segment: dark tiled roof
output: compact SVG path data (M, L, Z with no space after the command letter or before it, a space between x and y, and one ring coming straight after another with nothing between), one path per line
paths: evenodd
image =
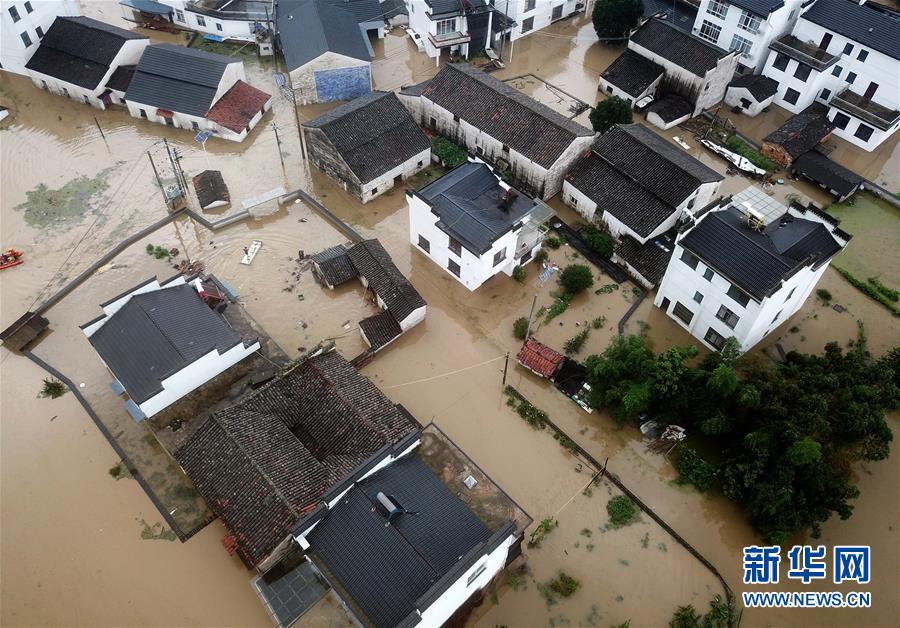
M617 125L595 141L592 153L577 163L566 179L598 205L598 210L606 211L643 237L653 232L659 224L672 214L679 205L702 184L722 180L722 176L641 124Z
M546 378L552 378L564 360L564 356L556 351L539 342L533 338L529 338L520 350L516 357L517 361L527 368L541 375Z
M699 76L704 76L706 72L716 67L719 60L730 54L699 38L683 31L668 23L654 18L648 21L631 36L632 41L689 71Z
M339 481L373 453L413 431L415 427L374 385L334 350L295 364L276 379L230 408L212 415L174 455L215 514L221 517L237 542L238 551L248 564L254 565L267 556L332 484Z
M447 64L422 90L423 96L545 168L551 167L576 138L594 135L591 130L566 118L562 115L510 86L467 64Z
M900 20L897 13L879 8L868 3L861 5L853 0L817 0L809 10L801 17L895 59L900 59Z
M774 96L777 92L778 83L772 79L761 75L745 75L736 79L729 84L730 87L747 89L757 102L761 102L772 96Z
M352 14L359 24L363 24L369 22L383 22L384 16L379 0L326 0L327 2Z
M772 12L784 6L784 0L729 0L729 4L745 9L752 13L765 18Z
M674 250L674 232L670 231L650 240L643 245L629 235L623 236L615 248L615 254L628 264L643 277L653 285L657 285L662 278Z
M685 1L677 0L643 0L644 11L643 16L648 18L658 14L664 15L667 21L680 30L690 33L696 18L698 8Z
M216 202L230 203L230 194L220 171L212 170L206 170L195 176L192 180L201 208L205 208Z
M394 316L390 312L385 310L375 315L366 318L360 321L359 325L369 342L372 350L377 350L384 346L400 335L402 331Z
M329 51L349 57L366 61L372 60L368 44L353 13L327 0L280 0L277 9L277 28L286 63L289 72L299 68Z
M601 76L608 82L635 98L639 96L657 79L666 72L663 67L643 57L632 50L626 49L620 56L615 59Z
M172 44L158 44L146 47L125 96L125 100L199 117L205 117L213 103L219 83L228 64L242 62L238 59Z
M184 368L214 349L222 353L243 341L221 316L207 306L192 286L184 284L132 296L129 301L108 319L106 323L90 336L89 340L105 363L125 388L132 400L139 404L149 399L162 390L161 380Z
M113 73L107 83L107 87L114 90L122 92L126 92L133 77L136 67L135 65L130 65L128 66L119 66Z
M354 174L365 184L426 150L430 148L430 141L393 92L375 91L342 105L303 125L309 128L320 128Z
M323 279L330 285L335 287L357 277L358 273L347 254L347 250L343 245L338 245L325 250L312 256L312 260L318 265L318 270L321 274Z
M832 161L817 151L810 151L797 158L791 166L794 171L815 182L819 183L836 192L842 197L852 194L865 179L861 176L850 170Z
M426 2L432 10L432 15L463 14L468 6L473 9L483 8L487 4L485 0L426 0Z
M412 85L406 86L402 86L399 93L403 95L414 96L421 96L426 88L430 83L431 79L429 79L422 82Z
M418 193L439 217L437 224L440 229L457 239L463 246L477 256L487 252L498 238L512 229L536 206L534 200L519 191L509 209L503 209L501 205L506 193L489 167L481 162L467 162L421 189Z
M38 49L26 65L27 69L56 78L89 89L95 89L108 71L110 65L125 43L130 40L147 38L88 17L66 17L58 16L40 41Z
M676 94L668 94L656 101L648 107L647 111L654 113L667 123L675 121L690 115L693 111L693 105L682 97Z
M364 623L380 628L393 628L416 609L418 599L455 566L464 555L490 538L491 532L465 504L414 454L409 454L353 487L307 537L311 546L310 550L329 578L335 580L365 616ZM398 502L408 513L402 514L389 525L376 497L380 491Z
M255 115L260 112L272 96L239 79L213 106L209 111L206 117L210 120L238 134L246 129Z
M360 275L366 279L369 286L385 304L387 309L399 323L415 310L426 305L424 300L404 275L400 272L387 252L378 240L370 239L355 244L348 251L348 256Z
M777 219L760 231L750 228L739 210L732 206L725 210L709 212L678 242L686 249L692 252L711 267L755 299L759 301L778 288L783 280L791 276L798 267L810 263L810 257L814 255L814 264L829 260L842 247L821 223L791 216Z
M834 129L834 125L827 119L827 108L818 103L814 103L802 112L792 116L780 127L765 137L763 142L781 146L793 159L813 149Z

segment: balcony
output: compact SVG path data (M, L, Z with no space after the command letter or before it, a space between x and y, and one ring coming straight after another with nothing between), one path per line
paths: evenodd
M828 104L882 130L889 130L900 117L900 111L890 109L852 91L848 87L833 98Z
M839 59L839 55L833 55L811 43L804 42L792 35L786 35L768 45L770 49L774 50L813 68L816 71L821 72L830 67Z
M519 232L516 244L514 258L518 260L531 251L539 244L543 241L548 230L547 223L555 214L553 209L538 199L534 199L535 206L523 219L523 224Z
M428 37L435 48L442 48L470 43L471 39L468 33L464 33L456 31L439 35L429 33Z

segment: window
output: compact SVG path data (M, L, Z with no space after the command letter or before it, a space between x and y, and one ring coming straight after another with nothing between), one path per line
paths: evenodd
M26 30L26 32L21 33L20 36L26 48L30 46L33 43L29 35Z
M789 300L794 294L796 290L796 287L794 287L789 293L785 299L785 302Z
M750 299L748 295L732 284L727 293L728 296L743 307L746 307Z
M417 167L422 167L424 162L421 160L417 162Z
M456 22L455 18L436 22L436 31L437 35L444 35L449 34L455 32L456 28Z
M870 84L868 88L867 88L863 97L865 99L871 99L875 94L879 86L878 84L873 81Z
M459 122L460 120L459 116L455 114L454 113L453 118L454 122Z
M9 7L8 11L14 23L19 21L21 18L16 7L14 6L10 6L12 7Z
M683 250L683 252L681 256L681 260L692 269L696 270L697 266L699 262L699 258L698 258L687 250Z
M534 19L535 18L531 17L526 19L522 22L521 32L524 33L531 31L533 28Z
M673 315L687 325L689 325L693 317L693 313L687 308L679 302L676 302L673 311Z
M832 75L838 77L839 77L843 70L843 69L840 65L836 65L833 69L832 71Z
M745 98L741 98L740 101L741 106L743 109L747 109L751 108L752 104L751 101Z
M710 327L705 335L704 339L717 350L721 350L727 340L720 334Z
M704 39L713 43L717 43L722 28L704 19L699 32L699 36Z
M748 57L753 44L753 42L738 35L734 35L731 43L730 50L739 52L744 57Z
M713 277L714 277L714 272L711 268L707 268L704 273L703 278L710 282L711 282Z
M707 13L715 16L720 18L724 18L726 16L729 5L721 0L711 0L707 6Z
M223 29L223 28L221 23L215 23L216 28L218 31L222 31Z
M867 59L868 55L868 51L866 50L860 50L860 51L857 58L859 61L863 62Z
M39 39L42 39L44 35L44 31L43 30L40 26L36 26L35 29L36 34Z
M449 271L458 277L460 277L460 267L458 263L451 259L449 259L447 267Z
M785 93L784 98L785 101L790 104L796 104L800 94L798 91L791 88L788 88Z
M143 119L147 119L147 114L146 110L142 109L139 110L140 114L140 117Z
M421 235L418 235L418 246L423 250L428 253L430 253L430 242Z
M177 9L175 11L176 19L176 21L183 22L185 22L185 18L183 10Z
M761 22L761 18L748 12L749 11L744 10L741 15L738 21L738 27L744 30L754 34L759 32Z
M506 249L504 248L496 253L493 260L493 266L496 266L502 262L506 259Z
M551 22L562 18L563 6L561 3L560 5L554 6L552 10L551 17Z
M845 129L850 120L850 117L838 111L832 121L837 129Z
M503 152L508 154L510 150L509 146L503 144L502 149Z
M85 103L86 104L90 104L90 100L88 96L84 94L83 99Z
M826 88L823 88L821 92L819 98L827 102L831 95L831 94L830 90Z
M536 0L526 0L524 10L526 12L534 10L536 6Z
M70 96L69 92L67 88L63 87L62 90L64 94L67 98L70 98Z
M729 328L734 329L739 321L739 317L723 304L719 309L716 315L717 318L725 323Z
M851 54L853 49L853 45L852 44L848 42L845 46L843 50L843 54L849 55Z
M193 130L198 131L200 130L199 124L195 121L191 121L192 127Z
M202 16L197 15L199 16L196 16L198 26L205 27L206 25L205 18Z
M789 57L781 53L777 53L775 59L772 66L781 71L784 71L787 67L790 61Z
M868 141L871 137L873 133L874 129L871 127L864 124L860 123L854 135L856 137L864 141Z
M807 80L811 72L811 67L807 65L800 63L797 67L794 73L794 77L804 82Z
M613 87L610 85L608 85L606 89L607 93L612 94L613 92Z
M33 12L33 8L31 4L31 2L26 1L24 4L24 8L25 8L27 13L29 14Z
M41 80L41 85L42 89L47 90L49 90L48 85L45 80Z
M855 72L849 72L846 79L849 84L853 84L857 76Z
M371 194L375 195L378 191L378 188L376 187L371 190Z
M775 323L780 317L783 312L783 310L782 310L778 312L772 320L770 324L770 325Z
M702 301L704 297L704 295L698 291L695 291L695 293L693 297L693 299L697 304L702 303Z
M472 584L481 574L485 572L486 568L486 562L478 566L474 572L468 577L467 582L467 586Z
M449 235L449 250L461 258L461 243L453 237Z
M686 207L688 210L693 209L696 199L695 197L692 197L689 201Z
M437 125L436 123L436 119L434 117L430 117L429 120L430 126L432 129L436 129Z

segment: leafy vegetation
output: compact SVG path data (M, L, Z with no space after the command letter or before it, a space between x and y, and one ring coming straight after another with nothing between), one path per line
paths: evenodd
M834 267L849 283L874 300L882 304L895 315L900 315L900 307L888 296L870 282L865 282L857 278L848 271L835 265Z
M117 481L122 479L131 478L132 474L127 466L124 462L120 462L115 465L109 469L109 474Z
M50 398L54 399L60 397L68 391L68 389L64 383L52 377L43 379L43 385L39 397L42 398Z
M677 448L677 455L675 465L676 469L679 473L678 484L690 484L696 487L699 491L704 492L711 487L715 479L716 471L715 466L706 461L693 449L683 444L679 444Z
M521 397L511 386L507 386L504 391L508 396L507 405L515 409L522 419L529 423L535 429L543 429L548 418L547 414L534 406L529 402Z
M591 327L596 330L602 328L605 324L607 320L605 316L601 316L594 318L591 322Z
M605 259L609 259L613 253L614 241L610 235L593 224L587 224L580 228L579 233L582 239L590 250L599 256Z
M592 21L599 39L611 39L627 37L630 30L636 26L644 11L642 0L595 0L592 16Z
M589 288L593 285L594 281L593 273L588 266L580 264L571 264L564 269L560 274L559 281L566 293L573 296Z
M719 594L710 602L710 609L702 618L693 605L679 606L669 623L670 628L728 628L731 624L733 609L724 601Z
M548 603L548 604L555 604L559 598L570 598L580 587L580 582L564 572L560 571L556 578L554 578L545 583L538 585L539 590Z
M633 122L631 104L617 96L612 96L598 103L596 107L591 110L589 117L593 130L600 133L604 133L616 124L629 124Z
M579 333L565 342L563 346L564 351L567 355L571 355L579 353L587 340L590 332L590 328L586 328Z
M738 154L748 159L752 164L769 172L772 172L778 169L778 165L757 151L748 146L746 143L736 136L730 136L726 142L729 149Z
M604 294L610 294L614 291L619 289L619 284L615 283L606 284L595 290L595 294L599 295Z
M625 495L619 495L611 498L607 504L607 511L610 521L610 527L617 528L629 525L637 520L638 514L637 507L631 499Z
M547 517L540 522L535 528L529 538L528 545L530 547L540 547L540 545L545 536L558 526L558 521L552 517Z
M896 302L900 299L900 292L885 285L876 277L871 277L866 281L871 285L886 298L891 301Z
M141 537L144 540L160 540L175 541L177 538L176 534L171 530L165 528L162 523L157 522L151 525L147 523L144 519L138 519L142 526Z
M522 265L518 265L513 268L512 276L515 280L522 283L527 279L527 270Z
M439 158L442 164L448 168L454 168L464 163L469 159L466 151L458 145L443 137L437 136L432 141L432 153Z
M549 257L549 253L545 249L541 248L534 256L534 261L539 265L543 264Z
M568 307L571 302L573 295L566 293L556 299L547 312L545 316L544 323L546 324L564 312Z
M152 256L158 259L166 259L172 256L169 250L162 246L150 244L147 244L146 249L147 254Z
M559 237L553 236L548 236L544 239L544 243L550 248L556 250L561 246L562 242Z
M524 317L520 317L514 321L513 326L513 333L516 339L521 340L525 340L528 328L528 319Z

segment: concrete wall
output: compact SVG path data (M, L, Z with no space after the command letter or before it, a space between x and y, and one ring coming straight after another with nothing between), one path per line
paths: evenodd
M748 89L740 87L729 87L726 92L725 103L730 107L740 107L744 115L754 117L760 113L767 107L771 105L775 97L774 95L761 102L757 102ZM743 100L749 102L749 106L745 108Z
M889 138L900 128L900 119L887 130L883 130L875 127L849 114L834 107L830 107L827 116L833 122L839 112L850 117L850 120L844 129L835 128L832 134L841 138L867 151L872 151ZM868 141L864 141L860 138L856 137L855 134L862 125L872 128L873 132Z
M0 64L3 70L23 75L27 74L25 66L38 47L40 40L35 28L40 27L45 34L57 16L78 16L83 13L77 0L31 0L32 13L27 13L24 0L0 0ZM19 20L14 22L9 9L14 6L19 16ZM27 33L32 43L27 47L21 37L21 33Z
M369 182L364 183L360 200L365 203L383 194L395 186L395 179L399 176L403 181L429 166L431 162L431 149L427 148Z
M329 51L305 65L290 72L290 81L299 105L303 105L337 99L338 95L347 100L371 92L371 81L370 62L341 55ZM332 78L326 75L329 71L353 69L345 75L339 72L334 74ZM318 90L319 85L325 86L327 92L320 97ZM343 90L340 85L346 87L349 91Z

